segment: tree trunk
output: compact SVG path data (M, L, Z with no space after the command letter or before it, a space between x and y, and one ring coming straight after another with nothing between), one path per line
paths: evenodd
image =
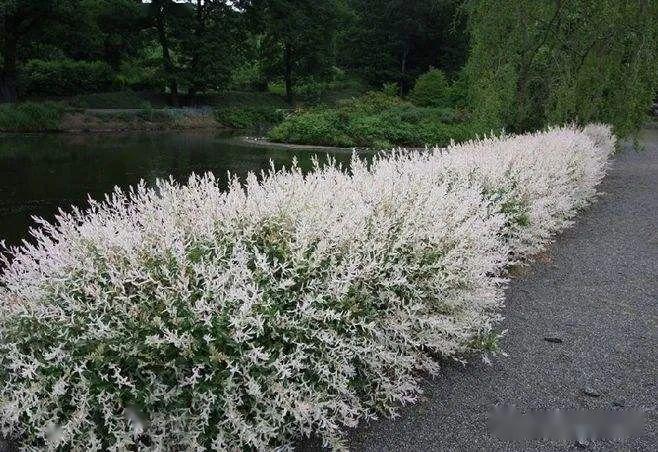
M401 61L401 74L399 82L399 88L401 93L407 92L407 84L406 80L407 80L406 74L407 64L407 60L409 52L409 39L407 38L404 43Z
M199 70L201 59L200 54L203 36L205 31L204 4L201 0L197 0L196 5L196 13L195 18L196 20L194 33L195 41L192 51L192 57L190 66L192 77L191 84L188 90L188 94L192 99L199 92L202 90L201 81L199 77L200 69Z
M292 105L293 101L293 93L292 70L292 60L290 44L287 41L284 45L285 82L285 94L286 100L288 104Z
M17 40L14 34L10 33L5 33L2 51L3 55L3 63L0 69L0 103L10 102L11 103L16 102L17 98Z
M165 8L164 1L162 0L157 3L157 12L156 23L159 39L163 54L163 65L165 73L169 80L170 98L170 103L176 107L178 104L178 86L170 53L169 42L166 31L165 24Z
M4 68L0 74L0 103L12 103L17 101L17 89L16 76L15 72L8 72Z

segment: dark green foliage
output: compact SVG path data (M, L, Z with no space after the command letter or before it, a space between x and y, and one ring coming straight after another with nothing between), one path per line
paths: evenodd
M17 98L17 85L18 69L21 62L29 59L29 53L44 52L45 49L51 57L63 43L74 41L63 39L60 33L62 22L67 21L79 27L82 23L76 21L79 12L86 10L80 7L80 0L3 0L0 4L0 102L15 102Z
M84 61L62 60L47 61L41 60L31 60L22 67L19 74L19 93L26 96L61 96L106 91L112 86L113 74L110 66L106 63L98 61Z
M458 108L466 108L469 104L469 83L467 74L463 69L452 82L449 91L449 99L450 104Z
M68 101L68 105L76 108L91 109L109 109L113 108L122 109L128 109L143 108L150 103L133 91L118 91L114 92L97 93L81 95L76 96Z
M227 107L215 109L214 114L217 122L225 126L240 129L246 129L261 125L265 125L277 123L283 119L285 111L277 108L263 106L259 107Z
M146 29L152 38L151 43L156 43L158 51L157 57L161 71L161 85L169 90L171 104L177 104L179 92L184 89L192 96L202 92L224 90L230 80L233 67L239 63L244 39L241 15L228 0L211 0L179 2L174 0L154 0L144 5Z
M141 2L133 0L81 0L81 4L76 13L78 17L78 24L72 27L68 21L64 21L62 33L64 38L63 49L66 54L73 56L77 59L83 58L87 60L100 59L110 65L114 70L118 70L122 62L137 55L146 42L147 36L139 31L145 26L145 19Z
M202 2L195 1L195 7L191 8L193 20L186 27L183 23L177 50L179 54L177 60L178 70L182 84L187 87L189 93L194 94L210 90L217 91L223 90L229 82L232 74L233 67L241 61L239 57L244 51L244 34L240 16L227 0L206 0Z
M424 107L417 107L396 97L374 92L342 104L334 109L313 109L289 116L280 124L272 129L269 134L270 140L303 144L329 145L344 147L366 147L385 148L395 146L404 146L447 145L451 140L462 141L484 132L465 120L464 115L450 108Z
M379 89L386 82L397 82L403 93L408 92L417 76L434 66L451 73L455 72L464 64L467 54L467 37L464 23L466 18L460 11L461 0L348 0L350 18L341 34L338 44L340 51L338 55L340 65L353 71Z
M235 68L233 68L229 85L232 88L240 90L259 91L265 91L267 88L267 81L260 63L259 61L244 61L237 64Z
M337 0L326 0L319 2L312 0L246 0L239 2L245 5L254 30L262 36L259 60L263 71L267 78L283 80L287 102L291 103L296 84L301 79L310 75L325 77L329 76L334 65L335 50L333 45L342 11L342 2Z
M440 69L432 69L417 79L409 97L415 105L426 107L444 107L451 104L450 91L450 85L446 76Z
M394 82L389 82L391 83L384 83L382 88L382 92L390 96L395 96L400 95L400 89L398 83Z
M296 99L306 104L320 104L333 105L341 101L357 97L363 94L367 91L363 84L359 80L343 78L334 80L317 80L313 78L309 78L296 85L295 90ZM268 88L270 92L281 96L285 96L285 87L283 83L279 82L275 83L271 83Z
M241 91L228 91L221 94L211 96L210 101L211 104L216 105L220 108L225 107L259 107L263 106L275 108L287 108L287 105L282 97L274 93Z
M407 96L418 107L447 107L471 112L478 129L520 132L558 123L603 121L613 123L619 135L631 134L642 125L658 84L656 16L658 12L657 1L577 0L325 0L85 0L0 0L0 102L15 102L20 94L24 100L114 91L157 91L160 99L173 106L223 105L208 100L236 90L279 94L291 106L334 106L341 100L362 95L367 89L384 89L389 96ZM137 104L102 95L98 99L74 100L74 104L132 109ZM393 125L396 121L380 112L380 119L360 119L355 126L369 136L375 123ZM248 123L253 110L234 117L236 124ZM405 112L419 124L427 111Z
M0 131L5 132L29 132L53 130L57 130L64 110L61 104L53 102L44 102L40 103L27 102L19 104L0 104Z
M658 14L658 3L654 1L582 0L577 1L509 0L472 0L468 4L472 48L467 67L468 76L471 83L471 103L478 121L497 128L502 126L517 132L540 128L546 125L574 121L581 123L600 121L613 124L618 135L623 136L636 131L646 119L646 112L654 95L658 71L656 18Z

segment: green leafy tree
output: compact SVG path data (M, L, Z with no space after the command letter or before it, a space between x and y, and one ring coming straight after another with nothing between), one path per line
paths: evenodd
M326 75L334 63L334 46L341 10L339 0L328 0L320 2L312 0L251 0L240 3L246 8L255 29L260 30L264 37L264 43L270 64L269 70L283 78L285 86L285 94L288 102L292 104L295 80L310 75Z
M122 61L129 57L136 55L144 42L141 32L146 25L141 0L84 0L83 7L87 8L90 25L84 32L96 37L98 47L96 51L97 55L114 69L118 69Z
M240 13L229 0L191 0L180 2L169 0L153 0L148 7L148 12L162 56L162 68L172 103L177 104L180 89L186 87L189 94L193 95L207 89L220 90L229 80L232 68L241 50L241 42L243 34L241 24L242 18Z
M186 15L191 16L191 11L186 8L186 5L182 5L172 0L152 0L148 9L148 15L155 30L157 40L161 49L163 70L167 85L169 89L170 101L174 105L178 104L179 84L179 78L178 69L175 63L175 51L174 46L183 29L184 28L179 25L187 19Z
M113 69L117 69L124 58L136 52L141 44L139 31L143 27L141 13L141 1L137 0L0 0L0 99L4 101L16 101L18 77L20 66L32 59L52 61L60 60L64 63L71 60L103 61L109 64Z
M472 46L467 68L471 89L471 101L478 119L494 128L505 127L515 132L538 128L549 123L602 121L612 123L620 135L630 134L641 126L655 89L658 70L656 54L657 44L657 2L644 0L626 2L614 0L501 0L472 0L467 5Z
M436 69L432 69L419 77L410 93L410 98L416 105L432 107L442 107L449 106L450 102L450 86L445 75L441 70Z
M226 0L194 0L194 14L191 28L192 32L184 35L181 44L181 57L182 75L188 87L188 92L192 95L207 89L221 90L226 85L230 78L231 72L243 51L245 35L241 14Z
M456 72L465 62L467 53L467 37L465 31L465 16L461 14L460 1L454 0L347 0L351 13L351 24L341 36L341 42L339 46L339 62L376 86L389 82L397 82L404 92L408 91L416 77L433 66L450 73Z
M21 51L32 42L41 39L50 25L64 23L73 23L79 10L79 2L75 0L0 0L0 102L14 102L17 98L17 81L18 65L21 59Z

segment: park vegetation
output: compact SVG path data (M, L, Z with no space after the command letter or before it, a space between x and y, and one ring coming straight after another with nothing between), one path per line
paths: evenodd
M54 224L41 221L32 242L8 251L0 282L0 430L24 447L85 450L132 449L268 449L289 444L301 436L315 434L335 449L342 445L342 429L378 414L390 415L401 404L417 401L423 372L437 372L439 359L462 359L473 352L488 353L497 336L493 329L503 301L507 266L525 261L545 248L593 198L615 143L609 127L595 125L580 129L574 125L531 134L485 139L419 153L400 152L379 155L369 164L355 156L347 172L328 161L305 175L298 167L249 176L243 186L236 178L225 192L211 174L191 177L185 186L166 179L149 188L142 184L122 193L119 189L87 210L60 214Z
M394 146L402 146L447 145L451 140L462 141L489 132L470 120L470 113L465 105L466 94L458 81L451 85L447 81L443 71L433 69L417 79L409 97L410 101L397 97L398 84L387 84L383 92L369 92L362 96L341 101L337 106L329 107L325 105L290 113L283 122L272 129L268 135L271 140L279 142L326 145L344 147L373 147L382 149Z
M540 254L594 197L618 138L634 134L641 127L657 88L657 2L602 0L150 0L0 0L0 131L95 130L129 123L152 128L216 127L257 128L277 142L369 148L420 147L381 152L362 160L356 152L347 168L328 158L307 172L296 166L232 179L226 188L211 174L191 176L185 185L170 179L114 191L102 201L89 200L88 208L60 211L53 222L38 219L31 238L18 247L0 247L0 435L22 448L60 450L263 450L289 447L300 437L316 435L330 448L343 448L344 429L418 400L422 376L438 372L439 362L496 354L496 329L510 268Z
M59 101L66 108L77 108L81 96L86 96L83 108L210 107L221 126L240 128L283 123L269 135L279 141L348 146L374 146L442 144L492 131L524 132L559 123L601 121L612 124L621 136L632 134L642 125L656 91L658 3L650 1L471 0L175 0L0 0L0 103ZM4 110L2 130L37 130L38 121L23 129L24 115L20 108ZM387 110L375 113L361 106L371 103L374 90L396 98ZM263 101L238 105L245 93ZM52 116L47 116L41 129L52 130Z

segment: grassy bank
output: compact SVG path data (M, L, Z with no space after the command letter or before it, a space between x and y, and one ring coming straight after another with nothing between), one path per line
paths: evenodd
M62 117L65 111L65 107L62 104L54 102L42 102L40 103L30 102L19 104L0 104L0 131L5 132L25 132L48 131L55 131L59 129Z
M42 132L136 130L202 128L227 128L246 129L261 126L269 127L282 121L288 106L280 95L268 92L239 92L235 91L183 100L182 104L195 105L194 107L171 108L166 106L166 99L156 93L146 92L120 91L114 92L86 94L69 97L58 97L50 99L36 99L22 103L0 105L0 132Z
M144 108L142 109L130 109L88 110L73 112L64 115L60 124L60 130L65 131L81 132L135 130L168 130L210 128L222 127L215 120L210 109L172 109L168 108L162 109Z
M283 122L272 129L268 136L272 141L290 143L324 145L346 147L381 147L402 146L447 145L451 140L460 141L471 138L486 131L469 121L467 112L458 108L444 107L428 107L418 106L394 96L378 92L371 92L361 97L341 102L334 108L318 107L299 111L288 116Z
M99 132L133 130L158 130L208 128L222 127L215 119L211 109L154 109L149 107L134 109L77 109L66 107L60 103L50 102L36 103L31 102L21 104L0 106L0 132L15 132L20 133L43 132Z
M464 107L462 88L457 82L450 83L440 71L430 71L420 79L406 100L398 97L396 85L386 86L383 92L363 92L363 85L355 81L325 83L309 82L298 85L294 106L285 103L280 85L272 84L266 92L231 91L180 99L182 104L205 106L190 108L167 108L162 93L125 91L85 94L70 97L2 106L0 110L0 130L5 132L158 130L198 128L226 128L250 130L260 134L269 129L268 138L276 142L309 145L386 148L400 146L447 145L451 140L460 141L472 138L487 131L473 123Z
M258 127L269 127L282 121L289 107L281 95L265 92L228 92L207 99L208 103L214 106L214 116L217 122L226 127L238 129L250 129Z

